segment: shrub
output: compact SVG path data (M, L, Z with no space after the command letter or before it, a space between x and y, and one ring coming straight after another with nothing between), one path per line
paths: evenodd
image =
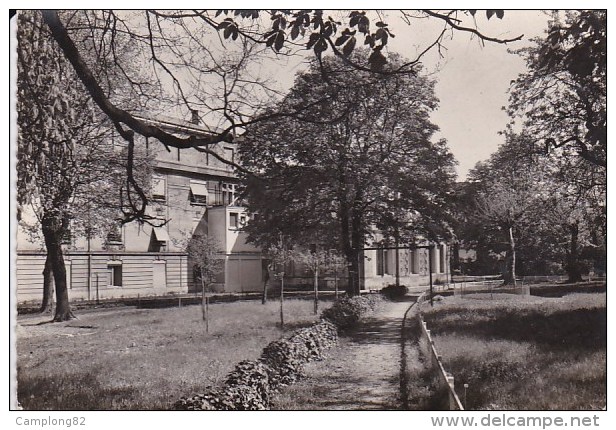
M333 306L323 311L321 318L332 323L342 330L349 329L356 326L364 315L375 310L379 306L380 298L378 295L369 295L367 296L343 297L335 302Z
M401 285L389 285L380 291L384 296L390 300L394 300L399 299L405 296L408 292L408 287Z

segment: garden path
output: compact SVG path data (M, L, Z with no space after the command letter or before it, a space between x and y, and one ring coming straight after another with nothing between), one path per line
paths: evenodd
M325 360L308 364L305 369L305 377L297 383L286 388L282 404L276 405L276 400L272 409L301 410L395 410L402 409L401 386L401 357L402 345L401 332L403 319L407 310L416 299L412 296L407 296L403 302L384 302L382 308L353 331L339 337L339 346L330 352Z

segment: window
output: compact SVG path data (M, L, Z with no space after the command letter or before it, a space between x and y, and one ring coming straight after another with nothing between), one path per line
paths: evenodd
M152 180L152 199L160 201L166 201L166 178L159 176L154 176Z
M376 252L376 267L377 275L382 277L385 273L385 265L386 251L383 249L377 249Z
M196 181L190 180L190 198L191 204L196 205L206 205L208 200L208 196L207 183L203 181Z
M239 226L239 220L238 213L234 212L231 212L229 215L229 228L232 229L237 229Z
M122 286L122 266L121 262L111 261L113 262L108 262L107 269L109 281L109 286L120 287Z
M441 245L439 246L440 252L440 272L442 273L446 273L446 247L445 245Z
M232 161L230 162L235 162L234 157L234 148L228 147L224 147L224 156L225 160ZM230 168L231 168L231 166L227 166Z
M236 188L236 184L227 183L223 183L221 184L222 194L222 204L225 205L231 205L233 204L235 200Z
M148 248L148 252L158 252L165 251L167 244L169 240L169 236L167 230L163 227L153 227L152 232L150 236L150 242Z
M122 243L122 230L120 225L114 225L108 233L107 236L107 243L113 244L116 243Z

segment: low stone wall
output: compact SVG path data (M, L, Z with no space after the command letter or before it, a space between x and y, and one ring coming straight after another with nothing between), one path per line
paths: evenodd
M223 385L215 388L207 387L205 392L188 397L182 397L172 407L176 410L268 410L270 406L270 395L281 387L294 383L301 376L303 366L309 362L322 359L325 351L337 344L338 328L343 329L359 321L361 316L376 307L377 298L355 297L341 299L323 313L321 321L309 327L297 330L290 338L272 342L264 348L259 359L252 361L243 361L237 364L235 368L227 377Z

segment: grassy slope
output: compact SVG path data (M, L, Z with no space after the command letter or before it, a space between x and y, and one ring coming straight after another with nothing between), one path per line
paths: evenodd
M467 409L549 410L598 409L606 406L606 343L607 339L606 294L573 294L560 298L505 296L491 300L448 298L426 311L425 318L435 337L435 342L447 370L453 373L456 379L456 389L462 399L464 391L463 384L468 382Z
M45 318L33 317L20 319L17 329L18 398L24 409L79 410L135 409L140 410L166 409L181 396L198 392L207 386L217 384L240 360L257 358L269 342L288 335L295 329L315 321L312 301L288 300L285 304L285 331L281 332L277 325L279 320L279 302L270 302L265 305L255 302L220 303L210 306L210 329L207 335L199 306L149 310L117 310L82 313L77 320L61 323L36 325Z

